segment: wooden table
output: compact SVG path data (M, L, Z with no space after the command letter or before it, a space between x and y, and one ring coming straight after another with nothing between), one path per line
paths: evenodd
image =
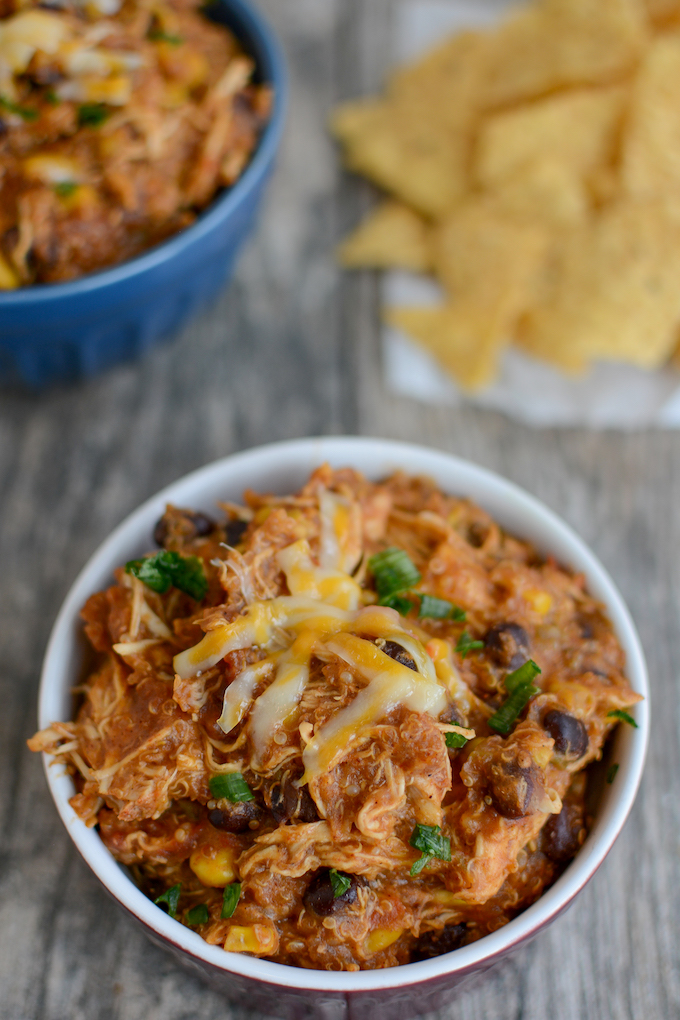
M678 753L680 548L680 437L672 433L598 434L581 431L534 431L492 413L432 408L392 396L382 384L378 337L376 280L369 274L343 276L333 263L333 244L373 198L367 186L342 174L323 125L332 102L378 87L385 66L391 7L389 0L267 0L261 3L284 41L291 67L292 103L285 144L261 223L220 303L167 347L91 382L36 396L5 392L0 401L1 563L0 870L0 1020L199 1020L253 1017L246 1005L236 1008L182 972L114 907L76 854L50 801L39 758L28 753L24 741L34 730L39 669L45 643L60 602L82 564L122 517L161 486L213 459L269 440L315 434L356 433L412 440L460 454L508 476L562 514L594 549L617 580L639 626L649 661L654 701L653 735L645 779L632 816L607 862L568 914L478 989L457 995L438 1016L473 1020L662 1020L680 1016L680 762Z

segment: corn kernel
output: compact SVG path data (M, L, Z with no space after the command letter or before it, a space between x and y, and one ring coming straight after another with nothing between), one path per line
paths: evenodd
M203 845L192 852L189 862L191 869L204 886L222 888L234 881L236 877L235 860L235 852L229 848L214 848L208 845Z
M553 602L552 597L546 592L539 589L528 589L524 594L524 598L532 607L535 611L541 615L546 615L551 609Z
M233 952L246 952L258 955L271 955L278 949L278 934L273 928L264 925L255 924L251 926L232 926L229 930L224 945L225 950Z
M367 955L372 955L388 947L398 940L403 933L402 929L395 930L391 929L376 929L368 935L364 943L364 949Z
M445 889L438 889L432 895L432 897L436 902L449 909L455 909L462 908L469 905L466 901L457 897L452 893Z
M19 278L13 269L0 253L0 290L7 290L16 289L19 285Z

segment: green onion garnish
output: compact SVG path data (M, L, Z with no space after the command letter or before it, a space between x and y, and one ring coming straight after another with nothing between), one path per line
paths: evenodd
M21 106L0 95L0 107L19 116L27 122L32 122L38 119L40 112L32 108Z
M619 763L614 763L608 768L606 776L606 781L608 784L612 784L614 780L619 769Z
M638 725L632 716L624 710L613 710L607 713L607 718L613 718L626 723L634 728L639 728Z
M445 734L445 740L447 748L452 749L458 749L464 747L468 740L469 739L456 732L449 732Z
M333 868L329 870L329 876L335 899L343 895L351 886L351 877Z
M166 891L154 900L155 905L166 904L168 909L167 912L171 918L175 918L177 914L177 909L182 887L180 882Z
M368 566L374 577L380 604L386 604L384 600L406 591L419 583L421 576L417 569L405 551L395 547L391 547L369 558Z
M421 851L422 856L412 867L410 872L412 876L418 875L428 863L435 857L444 861L451 861L451 849L450 838L443 836L439 826L431 826L417 823L409 842L411 846Z
M465 611L456 606L451 602L428 595L423 595L421 599L419 614L419 618L445 619L457 622L463 622L466 617Z
M108 119L112 111L103 103L86 103L78 106L78 124L82 127L99 127Z
M407 616L413 607L413 603L406 597L399 595L394 595L380 600L380 604L393 609L403 616Z
M232 802L245 802L254 800L254 796L250 788L244 779L242 774L237 772L230 772L212 776L209 781L210 791L216 799L224 798Z
M209 911L207 905L203 903L201 903L189 910L186 915L186 920L189 925L198 925L206 923L209 919Z
M129 561L125 568L126 572L134 575L155 592L162 594L172 585L198 601L204 598L209 588L202 563L197 557L184 557L173 551L163 550L146 559Z
M510 695L503 705L489 718L488 725L497 732L505 735L509 733L520 714L532 696L539 692L539 688L535 687L531 681L542 671L533 660L528 660L522 667L507 676L504 683Z
M466 630L465 630L459 639L455 649L457 653L461 654L463 660L471 651L480 649L484 647L484 642L479 640L473 640Z
M225 887L223 895L223 901L221 913L221 919L228 919L232 917L238 904L241 894L241 883L235 882Z
M52 89L48 89L45 93L45 99L48 104L55 106L60 105L62 101L58 94Z
M73 195L78 188L79 185L75 182L71 181L61 181L53 185L54 192L60 197L67 198Z
M160 29L151 29L148 34L148 38L152 41L162 41L174 46L180 46L184 41L183 37L175 34L168 33Z

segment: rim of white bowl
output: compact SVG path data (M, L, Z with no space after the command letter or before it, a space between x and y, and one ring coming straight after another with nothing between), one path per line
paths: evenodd
M632 807L643 770L649 732L649 686L643 650L629 611L607 571L576 533L544 504L500 475L452 455L414 444L351 436L291 440L254 448L208 464L163 489L130 514L98 548L75 580L56 619L45 654L39 696L39 727L69 718L70 694L82 642L79 612L87 597L110 583L113 568L148 549L153 525L167 502L209 510L219 498L240 499L245 486L286 493L301 485L315 467L327 460L334 467L351 466L376 479L398 469L431 477L449 493L472 497L508 530L586 575L589 591L603 603L626 654L628 679L635 690L646 698L633 709L639 729L619 726L613 747L619 767L615 783L605 788L594 826L579 853L555 884L528 909L499 930L467 946L434 959L387 969L357 972L311 971L229 952L204 942L199 935L172 919L142 893L108 851L96 831L87 828L68 803L74 787L64 768L44 756L48 785L60 815L79 852L113 897L163 940L218 969L291 989L348 993L395 988L481 967L536 933L565 908L597 870L619 834Z

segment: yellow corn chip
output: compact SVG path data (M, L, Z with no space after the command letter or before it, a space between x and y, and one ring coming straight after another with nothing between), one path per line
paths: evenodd
M678 97L680 82L680 33L658 37L649 49L634 85L628 126L623 142L622 175L625 192L636 197L653 197L660 194L675 194L680 192L680 104Z
M565 86L604 84L614 81L633 69L644 46L647 32L647 15L640 0L535 0L519 10L495 32L494 53L484 91L483 102L486 107L497 107L543 96Z
M661 25L670 21L680 19L680 4L679 0L646 0L646 6L652 21L657 25Z
M455 204L467 187L468 144L454 133L442 130L427 104L418 107L387 101L370 101L343 104L335 110L331 120L331 130L344 144L345 163L349 168L364 175L425 215L435 217L443 214Z
M616 133L623 115L625 96L623 88L577 89L496 114L486 119L480 131L473 175L482 187L491 188L518 173L528 164L545 157L552 158L582 178L612 157Z
M546 292L540 304L526 315L520 331L521 343L528 351L564 367L574 367L593 359L625 361L647 369L659 367L673 351L680 322L680 212L677 205L660 201L640 202L623 200L608 207L594 223L571 231L566 240L554 272L546 282Z
M397 202L387 201L372 212L338 248L338 261L347 268L366 267L379 268L398 267L417 272L426 272L431 266L431 256L429 242L429 229L423 218L406 206Z
M508 339L502 323L487 310L461 301L438 307L398 307L388 309L385 318L389 324L403 331L427 348L447 369L464 390L474 391L490 384L497 374L498 358Z
M509 326L533 297L535 280L545 257L548 240L546 230L538 224L523 222L502 214L493 203L482 200L468 202L453 213L436 228L433 235L434 264L438 275L447 290L454 298L492 310Z
M589 214L589 199L586 187L570 167L552 157L543 157L525 165L515 174L494 187L488 195L498 209L514 218L558 228L567 225L583 222Z

